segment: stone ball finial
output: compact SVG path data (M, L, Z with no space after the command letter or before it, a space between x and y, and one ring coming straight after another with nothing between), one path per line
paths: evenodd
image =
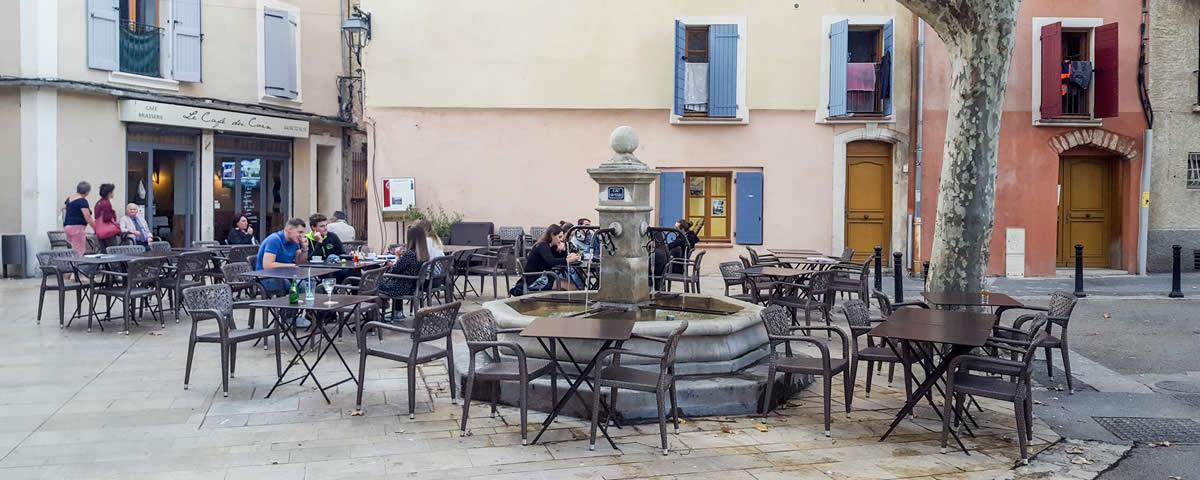
M639 147L639 139L634 129L628 126L618 126L612 133L610 137L610 145L615 152L619 154L631 154Z

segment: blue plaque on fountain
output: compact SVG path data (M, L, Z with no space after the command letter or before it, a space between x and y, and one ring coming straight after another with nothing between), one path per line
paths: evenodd
M610 201L623 201L626 199L624 186L609 186L607 190L607 199Z

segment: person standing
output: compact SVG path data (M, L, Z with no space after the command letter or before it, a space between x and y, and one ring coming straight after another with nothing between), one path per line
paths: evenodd
M101 185L99 189L100 199L95 206L95 216L93 229L99 242L101 251L106 252L109 247L120 245L121 241L121 231L117 216L111 202L116 187L112 184L106 183Z
M136 244L146 246L152 241L152 237L146 224L139 214L140 208L136 203L129 203L126 208L125 215L120 218L119 223L122 236L127 237Z
M346 214L342 211L335 211L332 216L332 220L328 225L328 231L336 235L342 242L356 240L356 229L348 223Z
M86 227L94 225L93 215L86 197L90 193L91 185L87 181L82 181L77 184L76 193L68 197L64 202L64 215L63 220L64 232L71 247L77 254L82 255L86 252L87 243L86 238Z

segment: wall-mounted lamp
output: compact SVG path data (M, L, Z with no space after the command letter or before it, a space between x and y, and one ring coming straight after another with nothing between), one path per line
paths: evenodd
M152 176L152 180L154 185L156 185L160 184L160 177L159 166L155 165Z
M346 44L350 50L355 56L357 63L361 65L361 52L369 43L371 39L371 14L361 10L356 6L351 14L343 23L341 28L346 40Z

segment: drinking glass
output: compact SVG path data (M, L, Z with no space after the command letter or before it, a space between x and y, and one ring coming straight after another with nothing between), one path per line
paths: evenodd
M333 305L337 303L331 299L333 289L336 284L336 279L332 278L326 278L322 280L322 284L327 292L327 300L324 305Z

